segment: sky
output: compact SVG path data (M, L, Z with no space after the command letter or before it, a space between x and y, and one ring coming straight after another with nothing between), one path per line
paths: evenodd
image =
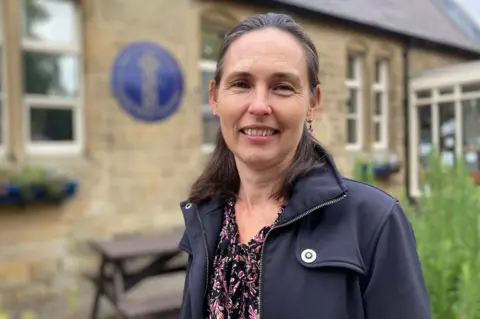
M464 11L466 11L479 26L480 28L480 0L455 0L459 5L463 7Z

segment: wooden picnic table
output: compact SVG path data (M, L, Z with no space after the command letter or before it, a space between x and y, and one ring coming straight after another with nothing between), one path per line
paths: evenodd
M144 235L137 234L117 236L109 240L91 241L90 246L102 257L97 274L86 274L87 278L94 283L96 290L90 318L98 319L99 303L102 296L106 297L123 318L129 318L172 311L178 309L181 303L181 294L168 294L168 296L158 294L153 298L134 300L129 300L126 295L132 288L142 281L151 277L171 274L186 271L186 259L176 263L170 261L181 254L178 244L182 234L180 232L168 234ZM152 260L141 267L128 268L128 263L148 257Z

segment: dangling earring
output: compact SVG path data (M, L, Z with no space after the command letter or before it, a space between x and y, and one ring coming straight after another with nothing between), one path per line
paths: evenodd
M311 134L313 131L312 123L313 121L312 119L308 119L306 122L307 125L307 129Z

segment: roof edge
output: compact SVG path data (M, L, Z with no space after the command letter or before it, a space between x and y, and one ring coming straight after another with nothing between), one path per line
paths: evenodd
M438 48L444 51L450 52L473 58L480 58L480 46L478 49L470 47L457 45L452 43L447 43L433 39L430 39L416 35L404 33L386 28L378 25L370 24L329 13L313 10L295 5L276 0L241 0L244 2L258 5L271 6L275 6L280 9L299 15L316 19L320 18L333 23L339 23L356 29L360 28L366 31L393 37L405 42L412 41L413 44L433 48Z

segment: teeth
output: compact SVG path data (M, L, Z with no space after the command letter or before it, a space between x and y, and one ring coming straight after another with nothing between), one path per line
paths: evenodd
M250 136L269 136L274 134L275 132L274 130L268 129L243 129L244 133Z

